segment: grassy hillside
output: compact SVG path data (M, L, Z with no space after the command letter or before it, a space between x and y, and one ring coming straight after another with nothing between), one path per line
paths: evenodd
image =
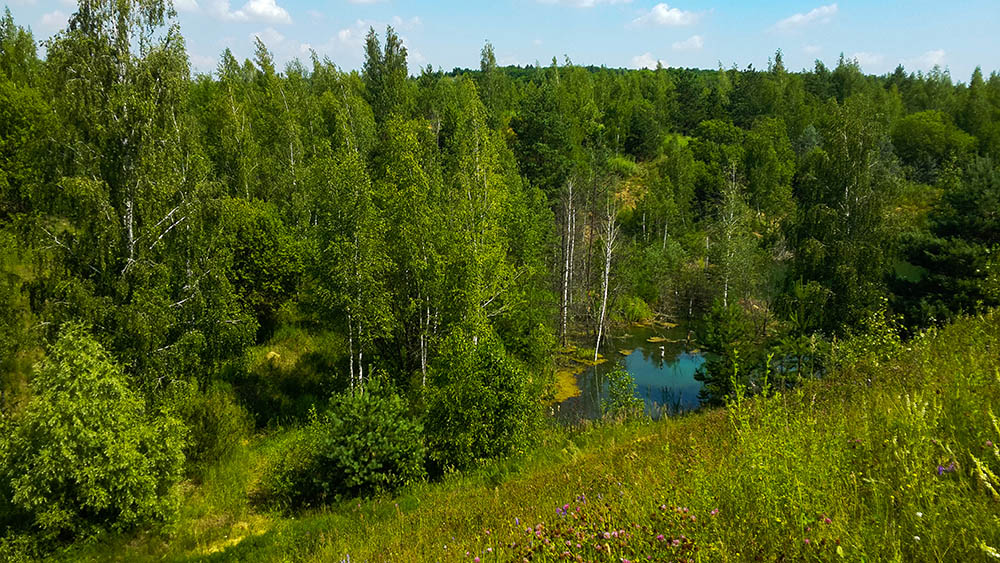
M166 531L112 539L63 551L57 558L68 560L351 561L635 561L716 560L981 561L999 558L1000 540L1000 428L994 415L1000 412L1000 314L964 320L902 346L892 338L867 340L843 347L856 358L828 377L787 393L733 400L729 407L658 422L639 422L547 431L539 447L526 457L414 488L399 497L346 502L323 510L297 514L277 514L253 505L257 482L283 437L281 433L261 438L207 474L202 483L188 483L182 517Z

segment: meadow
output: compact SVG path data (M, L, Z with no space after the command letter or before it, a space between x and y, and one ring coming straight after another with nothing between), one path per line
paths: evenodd
M921 334L905 345L892 337L843 343L841 366L827 377L786 392L766 391L750 398L735 393L724 407L662 420L605 420L570 428L549 426L527 454L408 488L398 495L348 501L316 510L288 513L264 510L254 502L260 476L287 435L279 430L258 437L206 472L201 482L186 482L180 519L163 531L105 537L55 553L52 559L70 561L715 561L772 560L919 561L988 561L1000 557L1000 428L995 412L1000 399L1000 315L995 312Z

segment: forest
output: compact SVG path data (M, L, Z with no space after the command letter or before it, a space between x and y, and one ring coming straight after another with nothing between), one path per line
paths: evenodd
M0 26L0 558L141 559L177 543L196 498L228 479L241 515L224 524L174 560L215 556L253 559L254 544L221 541L221 536L281 538L277 523L258 534L253 514L290 526L295 515L329 518L368 506L385 521L413 508L393 496L487 482L490 492L565 448L595 453L599 440L671 434L637 409L625 377L599 420L568 428L551 419L556 358L570 350L596 360L615 354L607 338L635 322L660 321L686 326L707 360L698 373L704 413L661 423L729 432L718 417L734 416L735 437L753 425L761 441L788 428L766 414L807 391L901 372L919 352L926 371L936 338L968 356L948 359L957 372L982 364L982 384L948 396L976 406L974 462L957 453L911 448L906 455L926 455L980 513L979 526L955 519L953 532L977 558L998 557L1000 511L991 499L1000 489L1000 432L992 411L998 388L993 308L1000 304L1000 73L954 78L945 70L865 75L855 59L798 71L786 69L779 49L765 68L625 69L575 65L568 57L545 66L501 67L487 41L478 69L413 68L395 30L368 30L362 70L349 72L316 55L280 68L260 38L253 59L238 61L227 48L212 74L193 74L174 9L166 0L81 0L65 31L40 39L6 13ZM726 545L711 543L719 559L777 558L781 535L741 545L754 525L743 522ZM955 554L917 551L908 537L885 540L894 552L859 541L854 558L949 559ZM350 552L316 525L291 535L321 560L339 560ZM504 560L556 560L562 552L524 552L516 540L479 553L444 553L426 557L472 561L504 549ZM618 560L648 548L627 543L623 541L572 560ZM675 560L694 545L666 534L673 553L652 560ZM368 551L370 560L408 560L380 543ZM849 541L831 537L822 558L842 557ZM135 536L162 547L122 557ZM901 375L887 402L924 380ZM423 530L434 541L455 537L446 527ZM894 527L895 511L885 508L877 526ZM808 538L787 549L792 560L811 545ZM455 544L485 542L482 529Z

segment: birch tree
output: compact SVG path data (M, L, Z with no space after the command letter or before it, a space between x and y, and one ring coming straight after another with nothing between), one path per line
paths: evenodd
M618 206L614 194L609 191L605 196L605 204L600 225L600 235L603 264L601 283L600 311L598 316L597 331L597 338L595 344L594 361L597 361L605 327L612 262L614 253L618 248L620 230L617 222Z

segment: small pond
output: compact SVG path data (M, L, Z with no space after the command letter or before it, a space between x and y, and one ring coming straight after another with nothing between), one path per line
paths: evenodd
M658 325L630 325L624 333L613 337L605 343L603 354L608 361L587 368L575 377L581 393L558 404L558 417L567 421L598 418L601 412L601 400L607 396L607 384L605 376L620 361L636 382L636 395L644 400L647 413L654 417L693 410L699 407L699 393L703 383L694 379L694 374L704 362L703 356L688 340L689 329L681 326Z

